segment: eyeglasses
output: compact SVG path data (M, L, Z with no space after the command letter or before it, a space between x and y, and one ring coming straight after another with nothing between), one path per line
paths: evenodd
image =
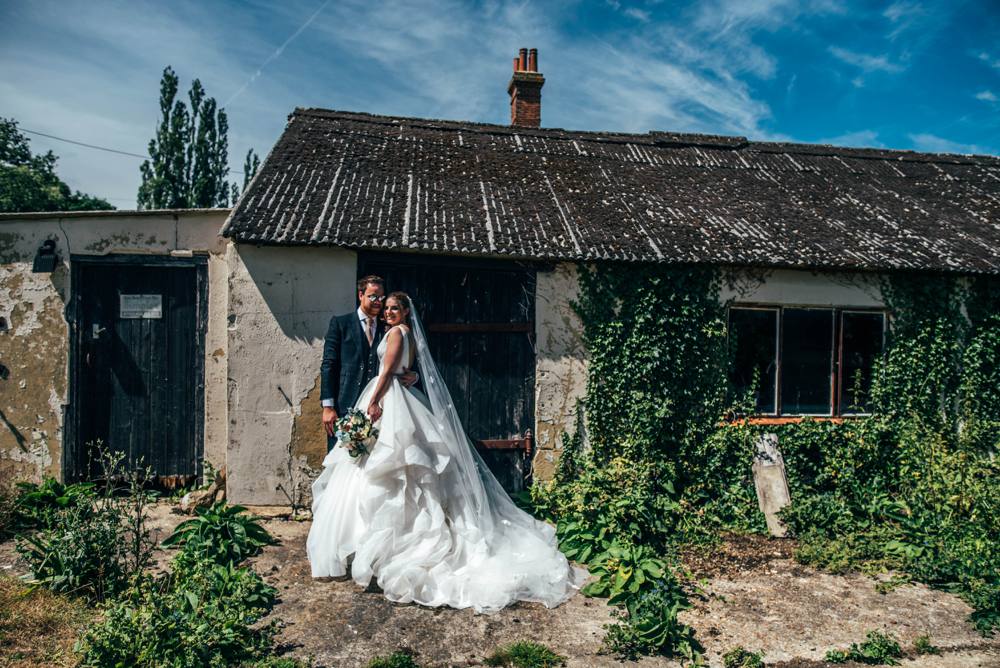
M386 296L382 295L383 296L375 295L368 295L364 298L366 298L372 303L379 302L383 302L386 300Z

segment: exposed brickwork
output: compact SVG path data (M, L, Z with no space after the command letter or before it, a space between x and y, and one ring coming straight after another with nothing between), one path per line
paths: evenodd
M541 123L541 89L544 84L544 78L537 70L538 57L537 49L529 49L522 48L513 62L514 73L507 89L511 99L511 125L520 127L533 128L539 128Z

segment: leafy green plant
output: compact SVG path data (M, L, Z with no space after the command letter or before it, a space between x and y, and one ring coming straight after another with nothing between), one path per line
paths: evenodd
M698 662L704 649L695 637L693 629L679 621L677 614L690 607L690 601L680 582L670 574L654 582L644 591L627 599L624 611L616 611L614 615L617 621L605 627L607 632L603 645L605 650L623 659L635 660L638 656L659 654L678 657L688 661Z
M205 553L219 563L237 563L258 553L262 547L275 542L260 522L259 518L249 514L245 507L237 505L229 506L222 502L218 502L209 508L198 508L196 517L181 523L169 537L162 542L163 547L175 547L184 546L188 549L196 549Z
M868 665L900 665L898 659L903 657L903 652L898 642L892 635L878 631L869 631L866 635L866 640L861 644L854 643L846 650L831 650L826 653L825 660L834 663L844 663L851 661Z
M932 644L930 637L927 635L920 635L914 641L914 652L918 655L940 655L942 650L938 647Z
M270 656L279 624L274 621L258 627L257 623L274 606L276 590L265 583L252 569L231 563L219 564L206 553L193 549L181 551L173 561L171 572L158 578L144 576L123 596L108 605L101 621L87 629L76 648L83 656L82 666L136 665L193 668L204 666L228 666L261 660Z
M139 577L151 560L154 547L146 527L146 509L156 495L145 489L144 483L150 474L149 469L125 471L123 467L124 454L110 452L97 443L106 482L98 494L92 484L66 486L50 480L40 486L25 486L19 507L26 509L24 516L40 524L40 530L16 534L16 548L31 570L30 584L60 592L77 594L98 601L113 597L124 590L134 578ZM125 481L117 486L113 480Z
M752 652L740 646L731 649L722 656L724 668L764 668L763 653L759 652Z
M666 563L654 555L651 550L643 546L627 547L614 542L607 550L594 556L589 563L590 574L599 578L586 586L581 590L584 595L609 598L609 604L616 605L625 603L644 588L652 587L654 583L663 578L666 571Z
M565 657L554 652L544 645L530 641L518 641L499 648L483 660L486 666L501 668L552 668L565 665Z
M56 520L58 512L71 508L89 507L96 496L95 485L91 483L78 483L66 485L50 477L46 477L41 484L26 482L20 482L16 485L19 491L15 499L11 526L14 531L21 532L51 527Z
M412 654L407 651L398 651L390 655L373 658L366 666L366 668L420 668L419 664L417 664Z

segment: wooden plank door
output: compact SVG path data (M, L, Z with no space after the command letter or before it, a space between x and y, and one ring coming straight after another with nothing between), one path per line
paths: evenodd
M142 462L169 485L188 482L200 473L203 431L205 296L205 263L188 260L154 262L150 259L116 258L112 261L80 261L75 267L73 283L76 315L73 330L74 395L72 399L76 436L68 467L69 479L91 479L101 474L94 459L93 444L101 440L111 451L123 453L130 467Z
M412 297L427 331L432 354L451 394L465 429L473 441L495 441L522 437L534 426L535 354L534 350L535 272L531 268L505 262L373 253L359 257L359 277L373 273L385 278L387 291L403 290ZM499 451L482 448L480 452L506 489L513 491L523 489L527 468L521 451Z

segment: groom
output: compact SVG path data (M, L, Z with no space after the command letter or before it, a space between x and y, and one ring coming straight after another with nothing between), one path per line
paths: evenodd
M376 350L384 333L384 324L380 317L385 300L384 280L380 276L368 275L357 282L357 293L360 304L356 311L331 318L325 340L320 376L321 382L322 421L327 435L328 452L336 445L335 432L335 423L339 416L354 406L363 388L378 372L379 362ZM417 374L409 370L401 379L405 386L411 386L417 379Z

